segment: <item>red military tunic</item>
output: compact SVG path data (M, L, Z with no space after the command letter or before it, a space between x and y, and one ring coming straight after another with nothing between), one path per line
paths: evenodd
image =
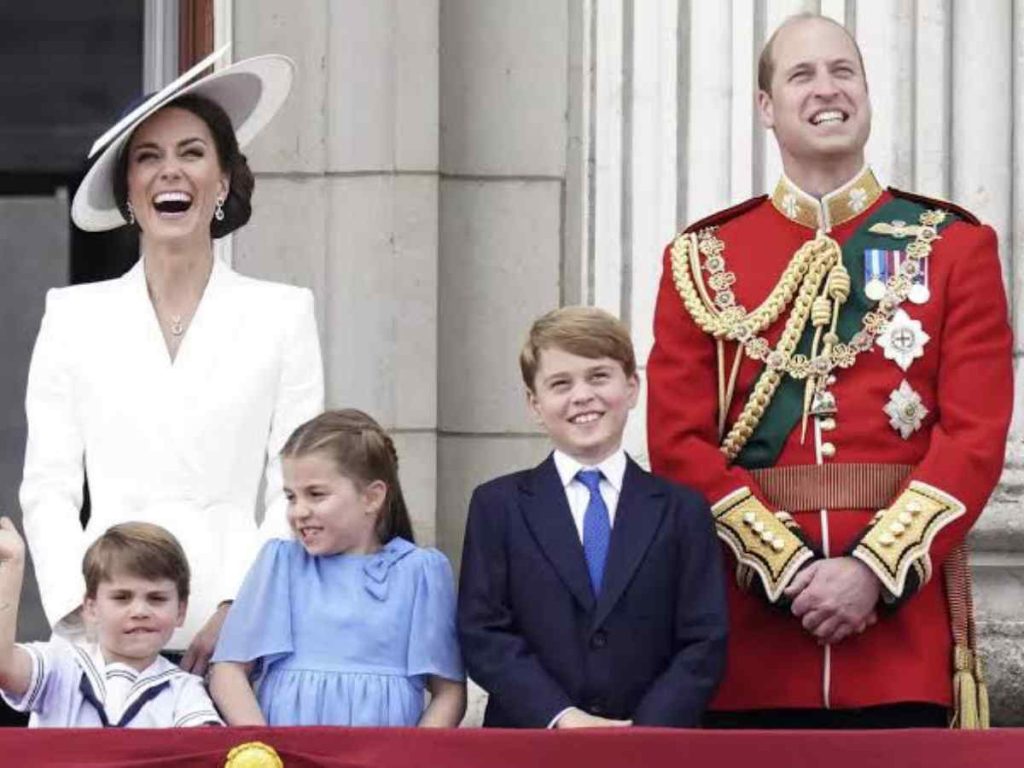
M696 321L681 297L673 246L667 247L655 318L655 343L649 362L648 437L652 471L702 489L717 512L744 487L752 494L743 517L717 521L733 563L754 564L756 589L750 590L750 569L729 580L730 637L725 678L711 706L713 710L784 708L853 708L899 702L928 702L951 706L952 639L941 565L978 517L1000 476L1012 401L1011 336L994 231L947 204L924 200L925 209L942 207L962 217L942 229L927 258L927 301L899 303L919 331L915 348L901 360L906 371L874 339L850 367L830 371L837 413L810 418L803 443L799 420L783 440L772 467L847 465L907 465L907 472L884 518L876 517L881 507L807 509L791 513L809 547L785 533L762 533L769 540L759 553L739 540L756 519L771 518L775 510L752 471L722 454L716 412L720 402L716 342ZM758 307L776 285L795 252L821 228L842 245L893 198L866 170L820 203L784 179L771 198L756 199L697 224L691 231L716 224L727 269L736 276L730 289L743 307ZM809 558L855 554L878 574L892 608L879 610L879 623L833 646L820 646L783 605L771 604L765 593L778 594ZM746 357L740 367L725 429L736 422L766 363ZM920 398L910 402L905 428L885 407L893 400L902 408L901 389ZM793 304L762 333L773 347L778 341ZM783 550L789 561L773 572L771 560ZM729 361L737 343L725 341ZM918 543L908 545L913 528Z

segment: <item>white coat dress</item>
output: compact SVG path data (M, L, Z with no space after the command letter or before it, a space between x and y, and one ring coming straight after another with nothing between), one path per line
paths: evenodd
M323 369L310 290L243 277L215 258L208 284L173 362L169 356L147 289L142 258L126 275L114 280L50 290L29 373L26 400L28 431L24 475L20 493L24 525L45 612L52 627L81 603L85 590L80 566L86 547L111 525L134 519L160 524L178 536L191 564L192 592L185 626L173 635L169 648L183 650L222 600L232 598L264 539L287 533L279 451L294 428L323 410ZM84 531L78 519L86 475L91 499L91 517ZM266 518L261 529L256 522L257 498L264 473Z

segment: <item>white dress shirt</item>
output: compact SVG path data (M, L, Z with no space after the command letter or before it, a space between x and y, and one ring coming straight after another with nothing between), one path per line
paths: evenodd
M599 484L599 491L608 510L610 528L614 527L618 501L621 492L626 466L626 455L621 446L617 451L597 465L585 465L561 451L556 449L553 454L554 462L564 488L572 517L581 542L583 538L584 517L590 498L590 490L575 476L582 470L598 470L603 474Z

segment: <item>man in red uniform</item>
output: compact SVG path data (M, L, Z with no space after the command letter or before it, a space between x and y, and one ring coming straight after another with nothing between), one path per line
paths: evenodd
M712 503L718 532L731 556L730 603L731 630L725 678L712 704L708 724L737 727L887 727L948 724L979 725L988 717L974 647L964 539L1000 477L1012 400L1011 337L994 231L954 205L881 188L863 158L870 127L870 105L861 55L849 32L830 19L802 14L785 22L766 45L759 67L758 114L778 142L785 172L771 195L755 198L691 226L666 249L649 367L649 446L653 471L701 488Z

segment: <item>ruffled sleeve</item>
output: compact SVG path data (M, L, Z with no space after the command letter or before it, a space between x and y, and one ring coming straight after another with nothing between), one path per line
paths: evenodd
M465 674L455 628L455 594L451 568L445 556L435 549L422 549L420 557L416 558L418 569L413 600L408 650L407 675L432 675L459 682L465 681Z
M291 563L295 550L301 547L295 541L272 540L265 544L250 569L227 616L213 658L213 662L259 662L263 670L279 657L294 651L291 615L290 584Z

